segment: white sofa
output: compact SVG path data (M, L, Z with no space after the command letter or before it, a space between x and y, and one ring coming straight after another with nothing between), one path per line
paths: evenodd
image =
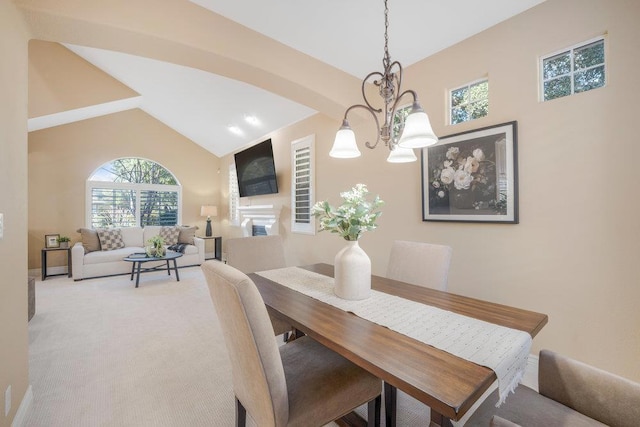
M87 278L99 277L131 273L132 263L123 261L123 258L133 253L145 251L146 242L152 237L159 234L161 226L146 226L144 227L124 227L120 229L125 247L106 251L101 250L86 252L82 242L78 242L72 248L72 275L75 282ZM185 247L183 256L177 259L178 267L197 265L204 263L205 259L205 250L204 239L193 236L193 243Z

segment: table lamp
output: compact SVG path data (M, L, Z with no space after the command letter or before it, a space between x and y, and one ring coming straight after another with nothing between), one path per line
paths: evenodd
M217 206L209 205L204 205L202 206L201 207L201 211L200 215L202 216L206 216L207 218L207 222L205 236L210 237L212 236L211 217L212 215L213 217L217 216Z

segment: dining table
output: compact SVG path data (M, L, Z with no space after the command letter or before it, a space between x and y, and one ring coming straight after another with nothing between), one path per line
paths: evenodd
M269 311L291 323L293 327L341 355L384 381L386 394L400 390L431 408L431 422L443 426L451 425L451 421L459 421L498 378L492 369L464 359L306 295L262 276L258 272L249 275L256 285ZM531 311L419 286L378 276L372 274L370 287L374 290L508 328L527 332L533 339L548 321L547 315ZM331 264L320 263L299 267L332 278L335 270ZM387 426L395 425L395 398L391 400L385 396Z

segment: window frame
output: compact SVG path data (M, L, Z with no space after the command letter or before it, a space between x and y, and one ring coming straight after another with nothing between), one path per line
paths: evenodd
M591 90L607 87L608 77L607 54L608 50L606 34L586 40L539 57L538 67L539 77L539 102L546 102L568 97L577 94L587 92ZM580 70L580 72L601 66L604 66L604 81L602 86L580 92L575 93L575 75L576 73L574 51L600 41L603 43L604 57L603 62ZM545 80L544 75L544 66L545 60L558 56L565 53L569 53L571 71L565 74L556 76ZM565 75L570 77L571 92L567 95L549 99L545 99L545 83L549 81L557 79Z
M135 220L136 226L142 226L140 217L141 195L142 191L173 192L177 192L177 214L176 225L181 224L182 220L182 186L174 173L170 170L160 163L153 160L139 157L124 157L111 160L102 164L92 172L86 180L85 193L85 223L87 228L93 228L92 218L93 216L93 189L117 189L127 191L135 190L136 208L136 213ZM127 159L138 159L154 163L163 168L175 178L176 185L153 184L143 183L120 182L104 181L92 181L91 178L102 168L106 165L109 165L118 160ZM115 225L115 227L121 227L121 225Z
M240 226L240 217L239 208L240 204L239 187L237 179L236 165L234 161L229 163L228 174L228 195L229 217L229 221L230 225L235 226Z
M467 83L453 88L448 91L448 107L449 125L456 125L468 122L489 116L489 80L488 76L487 76L469 82ZM476 85L483 82L487 82L487 94L486 98L479 99L472 102L475 103L480 101L486 99L487 103L487 114L483 116L475 118L470 118L466 120L460 122L454 123L452 118L454 117L453 112L454 107L453 104L453 92L463 88L467 88L470 93L470 91L472 86ZM467 103L456 106L457 109L462 105L471 105L472 103L467 101Z
M311 213L312 208L315 202L315 133L291 142L291 232L301 234L316 235L315 218ZM304 149L309 149L309 165L308 169L309 185L309 203L308 208L309 222L296 222L296 213L298 210L298 206L296 198L296 177L299 170L296 164L296 153Z

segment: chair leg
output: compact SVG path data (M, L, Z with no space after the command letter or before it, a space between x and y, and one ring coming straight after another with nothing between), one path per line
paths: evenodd
M235 400L236 406L236 427L246 427L246 410L240 401L236 398Z
M397 398L397 388L391 385L384 381L385 408L385 419L387 427L396 427Z
M368 410L367 427L380 427L381 422L381 418L380 414L381 410L381 395L378 395L376 398L368 402Z

